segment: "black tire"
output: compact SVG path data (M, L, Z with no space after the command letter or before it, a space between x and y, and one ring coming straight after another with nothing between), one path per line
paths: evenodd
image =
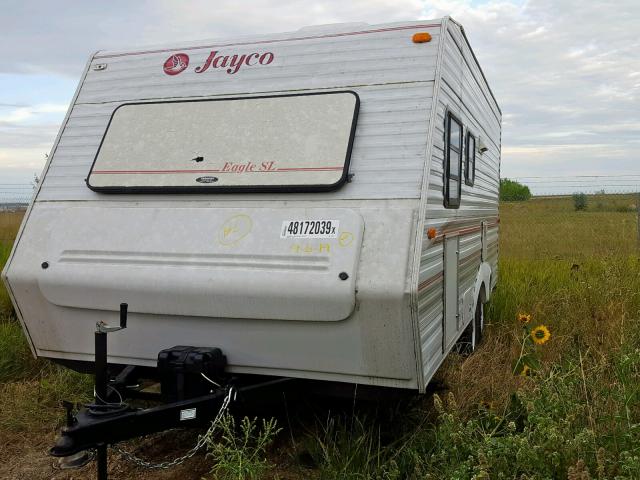
M474 346L473 344L474 350L482 342L484 326L484 301L481 295L478 299L473 324L474 322Z
M481 344L484 325L484 305L483 298L482 296L478 298L474 318L467 326L459 338L454 347L454 351L463 356L468 356L472 354L480 343Z
M469 323L460 336L457 341L452 350L463 356L468 356L472 354L475 349L475 319Z

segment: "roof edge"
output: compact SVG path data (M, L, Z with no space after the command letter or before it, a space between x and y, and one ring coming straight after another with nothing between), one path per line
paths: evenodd
M502 117L502 111L500 105L495 96L488 81L482 68L469 41L465 30L463 25L451 17L446 17L454 24L458 26L460 29L463 37L472 54L474 60L479 69L483 79L487 87L492 98L496 104L496 106Z
M443 18L373 24L361 23L339 23L324 25L314 25L302 27L294 31L264 33L249 35L243 35L201 40L184 41L171 44L164 43L160 44L143 45L138 49L100 50L95 58L106 58L123 56L138 53L153 53L174 52L182 50L189 50L250 44L310 39L334 36L338 37L355 32L377 32L389 29L391 31L414 27L418 28L434 27L442 25Z

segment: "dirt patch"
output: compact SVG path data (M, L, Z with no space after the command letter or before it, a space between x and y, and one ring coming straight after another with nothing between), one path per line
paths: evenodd
M55 440L55 433L43 434L33 434L25 435L3 435L0 441L0 477L4 480L94 480L96 475L94 461L79 469L61 470L58 466L58 461L46 453ZM211 463L203 453L199 453L181 465L167 470L150 470L135 466L122 459L117 453L110 451L109 458L109 480L148 480L152 479L165 480L177 478L186 479L199 479L210 470ZM198 433L191 431L171 435L167 434L153 442L145 441L127 445L127 449L134 449L139 456L155 462L160 462L172 459L186 452L195 442Z

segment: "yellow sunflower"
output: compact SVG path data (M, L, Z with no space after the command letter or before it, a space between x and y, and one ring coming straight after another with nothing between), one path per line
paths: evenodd
M528 324L531 320L531 315L529 314L520 313L519 315L518 313L518 321L523 324Z
M544 325L540 325L531 330L531 335L532 339L536 344L541 345L550 340L551 334L548 328Z
M522 370L520 374L520 376L530 376L531 374L531 370L529 366L528 365L524 365Z

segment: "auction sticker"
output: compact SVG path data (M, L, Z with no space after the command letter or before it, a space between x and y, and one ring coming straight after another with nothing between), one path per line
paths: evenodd
M285 220L282 225L280 238L338 238L339 220L332 220L322 219L320 220Z

